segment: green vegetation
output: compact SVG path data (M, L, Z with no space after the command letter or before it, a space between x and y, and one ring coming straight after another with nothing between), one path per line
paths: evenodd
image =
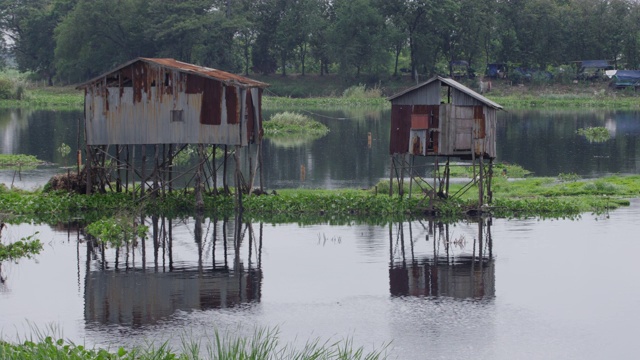
M604 142L610 139L610 134L608 130L604 127L586 127L588 128L579 129L575 132L579 135L584 136L591 142L595 142L597 143Z
M0 154L0 168L12 167L33 166L42 164L44 162L31 155L17 154Z
M245 219L275 223L288 222L312 223L329 221L338 223L353 220L371 223L383 223L397 218L425 216L425 212L453 220L463 217L471 210L477 208L477 191L474 186L465 192L460 191L464 184L451 184L449 194L462 194L454 198L429 200L428 193L424 192L414 183L411 197L409 197L409 184L405 181L404 196L388 196L388 182L383 181L374 188L367 190L346 189L340 190L320 190L302 189L280 190L271 195L245 195L243 202ZM514 180L509 173L505 176L495 174L492 187L494 203L487 210L499 217L573 216L588 212L600 212L630 204L628 198L640 196L640 175L630 176L610 176L602 179L580 180L560 174L558 178L527 177ZM22 222L27 221L55 223L71 218L81 218L87 223L98 222L96 236L108 239L110 226L133 226L133 216L121 221L110 219L125 213L133 214L142 213L147 215L190 216L194 210L194 199L192 190L174 192L154 203L150 198L141 203L135 203L130 195L123 193L96 194L89 196L60 192L29 192L5 189L0 189L0 206L5 214L5 222ZM212 216L233 216L235 206L234 197L225 195L207 195L204 200L206 214ZM139 234L135 228L125 229L130 234ZM113 244L123 243L116 239Z
M36 237L38 233L36 233L20 240L6 245L1 243L0 244L0 262L7 260L17 260L24 257L29 258L40 253L43 248L42 244ZM2 228L5 224L0 222L0 236L2 233Z
M148 231L148 226L137 223L136 216L132 213L119 213L110 218L104 218L87 225L85 229L87 233L93 236L105 244L115 248L135 242L136 238L145 239Z
M263 126L264 130L264 136L268 138L275 139L282 138L286 139L294 137L297 138L303 138L306 140L314 140L324 136L330 131L327 126L304 115L299 113L285 111L285 112L274 114L269 120L264 122Z
M228 359L279 360L290 359L359 360L363 359L374 360L386 358L387 345L380 350L366 352L363 347L355 348L351 339L335 342L315 340L307 342L303 348L299 350L290 345L281 346L277 330L267 330L259 329L255 331L253 336L248 338L233 338L229 336L224 336L216 329L212 338L201 341L190 340L187 336L182 336L181 350L176 351L169 346L167 342L157 345L152 343L145 347L138 347L128 350L121 346L115 350L90 348L53 336L46 335L39 331L35 330L35 339L31 339L15 344L0 340L0 358L8 360L39 359L82 360L86 359L117 360L167 360Z

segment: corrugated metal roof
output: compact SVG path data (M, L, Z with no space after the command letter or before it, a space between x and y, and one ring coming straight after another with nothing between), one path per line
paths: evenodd
M486 105L495 109L503 109L503 107L469 88L450 78L446 78L438 76L435 76L427 81L409 88L401 92L391 96L386 99L390 101L423 87L435 81L439 81L464 93L470 96Z
M269 86L269 84L261 82L238 75L215 69L182 62L171 58L147 58L139 57L88 81L77 86L77 88L83 88L95 82L136 62L140 61L154 64L173 69L186 73L191 73L199 75L219 81L227 85L234 85L242 87L258 87L263 88Z

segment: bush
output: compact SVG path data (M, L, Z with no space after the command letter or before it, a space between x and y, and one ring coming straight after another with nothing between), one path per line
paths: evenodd
M0 78L0 99L11 99L13 96L13 83L11 80L4 78Z
M381 89L379 87L375 87L367 89L364 84L358 84L360 85L350 87L343 91L343 98L359 99L368 98L377 98L381 97L382 93Z

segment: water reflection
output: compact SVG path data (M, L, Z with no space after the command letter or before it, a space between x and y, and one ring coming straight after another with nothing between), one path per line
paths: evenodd
M141 220L149 225L152 235L150 239L122 249L109 249L88 236L85 285L84 290L85 306L84 315L86 323L94 323L138 327L155 324L170 317L178 311L184 311L229 308L260 301L262 276L261 265L262 235L262 223L256 230L251 223L244 223L241 216L231 219L206 218L200 213L191 220L180 220L161 217L154 217ZM193 241L185 244L187 232ZM192 251L174 251L186 247Z
M557 176L561 173L574 173L584 177L594 177L617 173L640 173L640 111L634 110L617 111L613 110L512 110L498 113L497 138L498 161L519 164L537 176ZM264 151L265 166L264 173L265 187L269 189L290 188L368 188L389 177L389 156L390 110L378 108L341 109L337 108L304 113L328 126L331 130L326 136L311 142L289 139L292 143L282 144L275 140L266 139ZM77 119L82 117L82 111L18 110L0 109L0 152L28 154L59 165L22 173L22 179L15 178L12 170L0 170L0 182L24 188L42 187L51 176L64 171L58 166L75 164L74 151L79 143L78 134L82 132ZM575 131L588 127L607 127L612 139L603 143L590 143ZM65 158L57 150L63 142L73 149ZM429 164L415 164L424 167L424 176L428 176ZM280 110L265 110L265 118ZM301 167L305 168L305 177L301 178Z
M390 248L390 266L389 270L390 292L392 296L449 297L460 299L490 299L495 297L495 265L492 249L493 243L491 235L492 220L488 218L474 218L473 222L477 223L477 233L470 239L464 233L458 234L453 231L452 225L430 220L423 222L391 225L389 230ZM430 251L422 252L422 255L416 255L416 247L425 247L432 246ZM396 227L395 233L391 227Z

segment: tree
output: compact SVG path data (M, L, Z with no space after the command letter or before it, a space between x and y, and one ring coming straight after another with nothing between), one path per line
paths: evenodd
M150 22L160 20L150 18L147 0L119 0L117 4L109 0L80 0L74 8L55 30L56 47L55 52L55 65L61 77L70 81L81 81L98 75L120 64L141 56L152 57L158 53L154 42L146 37Z
M335 0L334 4L336 17L331 30L330 42L332 46L332 54L339 64L343 74L350 74L355 67L355 76L358 77L363 69L367 68L376 72L380 72L386 68L388 58L387 45L387 33L384 19L373 5L370 0Z
M14 55L19 71L32 71L48 80L48 84L52 85L56 71L54 63L54 52L55 44L53 40L54 29L62 18L66 15L75 4L74 0L23 0L19 1L13 0L0 0L0 22L0 28L3 36L11 40L9 49Z

